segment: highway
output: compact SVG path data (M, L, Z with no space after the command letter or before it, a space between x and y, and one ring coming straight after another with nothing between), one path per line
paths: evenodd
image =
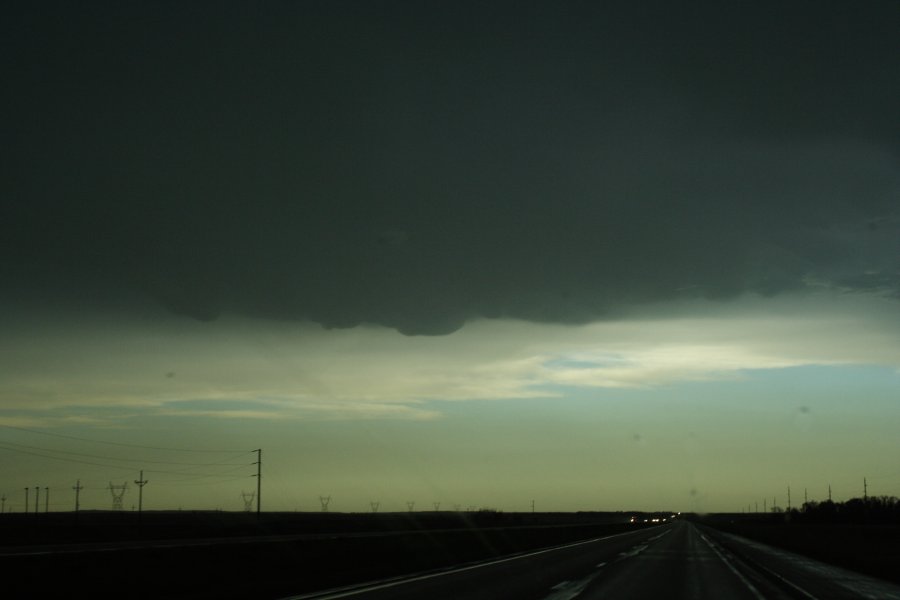
M445 570L316 593L291 596L289 600L419 600L425 598L432 600L583 600L693 599L777 600L803 598L810 600L900 600L900 587L684 521L677 521L672 524L570 544L555 548Z

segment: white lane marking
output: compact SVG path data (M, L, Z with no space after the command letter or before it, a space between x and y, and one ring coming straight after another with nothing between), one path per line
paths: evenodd
M581 594L584 590L600 573L595 573L590 576L576 582L564 581L550 589L556 590L542 600L572 600Z
M621 558L627 558L631 557L636 556L649 547L645 543L644 545L640 545L634 547L628 551L620 553L619 556Z
M654 541L659 539L671 532L671 528L662 533L649 539L648 542L650 541Z
M389 580L334 590L329 590L285 597L280 600L330 600L348 597L377 590L454 574L531 557L628 535L632 535L637 532L631 531L582 541L532 552L456 568L421 575Z
M581 594L591 583L595 579L603 573L598 571L581 580L573 583L568 581L564 581L552 587L553 593L542 600L572 600ZM619 554L619 560L637 555L648 548L648 544L643 544L634 547L630 550ZM669 533L668 529L667 531L651 538L647 542L656 540ZM608 563L602 562L595 565L598 569L603 568Z
M817 598L805 590L785 578L776 572L756 562L755 566L764 570L769 574L779 579L780 581L789 586L810 600L817 600Z
M700 533L701 538L713 551L728 568L733 573L737 576L740 580L751 592L759 600L766 600L764 596L759 592L755 586L744 577L725 557L710 541L704 534Z
M849 590L861 598L866 598L870 600L895 600L900 599L900 593L896 587L886 582L882 581L817 561L808 557L791 553L735 535L717 531L717 534L789 562L793 567L802 569L815 576L817 580L827 580L833 584ZM755 565L781 580L808 598L813 600L814 596L757 561Z

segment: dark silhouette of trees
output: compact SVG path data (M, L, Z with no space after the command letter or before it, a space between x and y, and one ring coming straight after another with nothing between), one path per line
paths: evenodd
M900 499L893 496L879 496L863 498L853 498L843 502L834 502L829 500L821 502L807 502L798 510L792 510L790 515L791 521L814 523L857 523L868 522L889 523L900 524Z

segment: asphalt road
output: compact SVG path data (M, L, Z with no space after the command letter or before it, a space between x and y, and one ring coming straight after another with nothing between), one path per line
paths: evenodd
M778 600L794 598L841 600L846 599L900 600L900 587L824 564L683 521L668 525L571 544L557 548L431 573L319 593L294 596L292 600L419 600L425 598L432 600L540 600L693 599Z

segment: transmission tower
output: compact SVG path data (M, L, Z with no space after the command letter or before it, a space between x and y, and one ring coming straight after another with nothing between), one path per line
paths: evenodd
M415 504L415 501L408 501L406 502L408 509L409 512L413 512Z
M255 496L255 492L246 492L242 491L241 494L244 504L244 511L248 513L252 511L252 507Z
M112 496L112 510L123 510L123 498L127 488L127 481L121 485L114 485L111 481L108 486Z
M434 511L436 512L440 511L441 502L433 502Z
M380 506L380 502L378 501L373 501L369 503L371 508L372 513L377 513Z
M321 510L324 514L328 512L328 504L329 504L331 500L331 496L320 496Z

